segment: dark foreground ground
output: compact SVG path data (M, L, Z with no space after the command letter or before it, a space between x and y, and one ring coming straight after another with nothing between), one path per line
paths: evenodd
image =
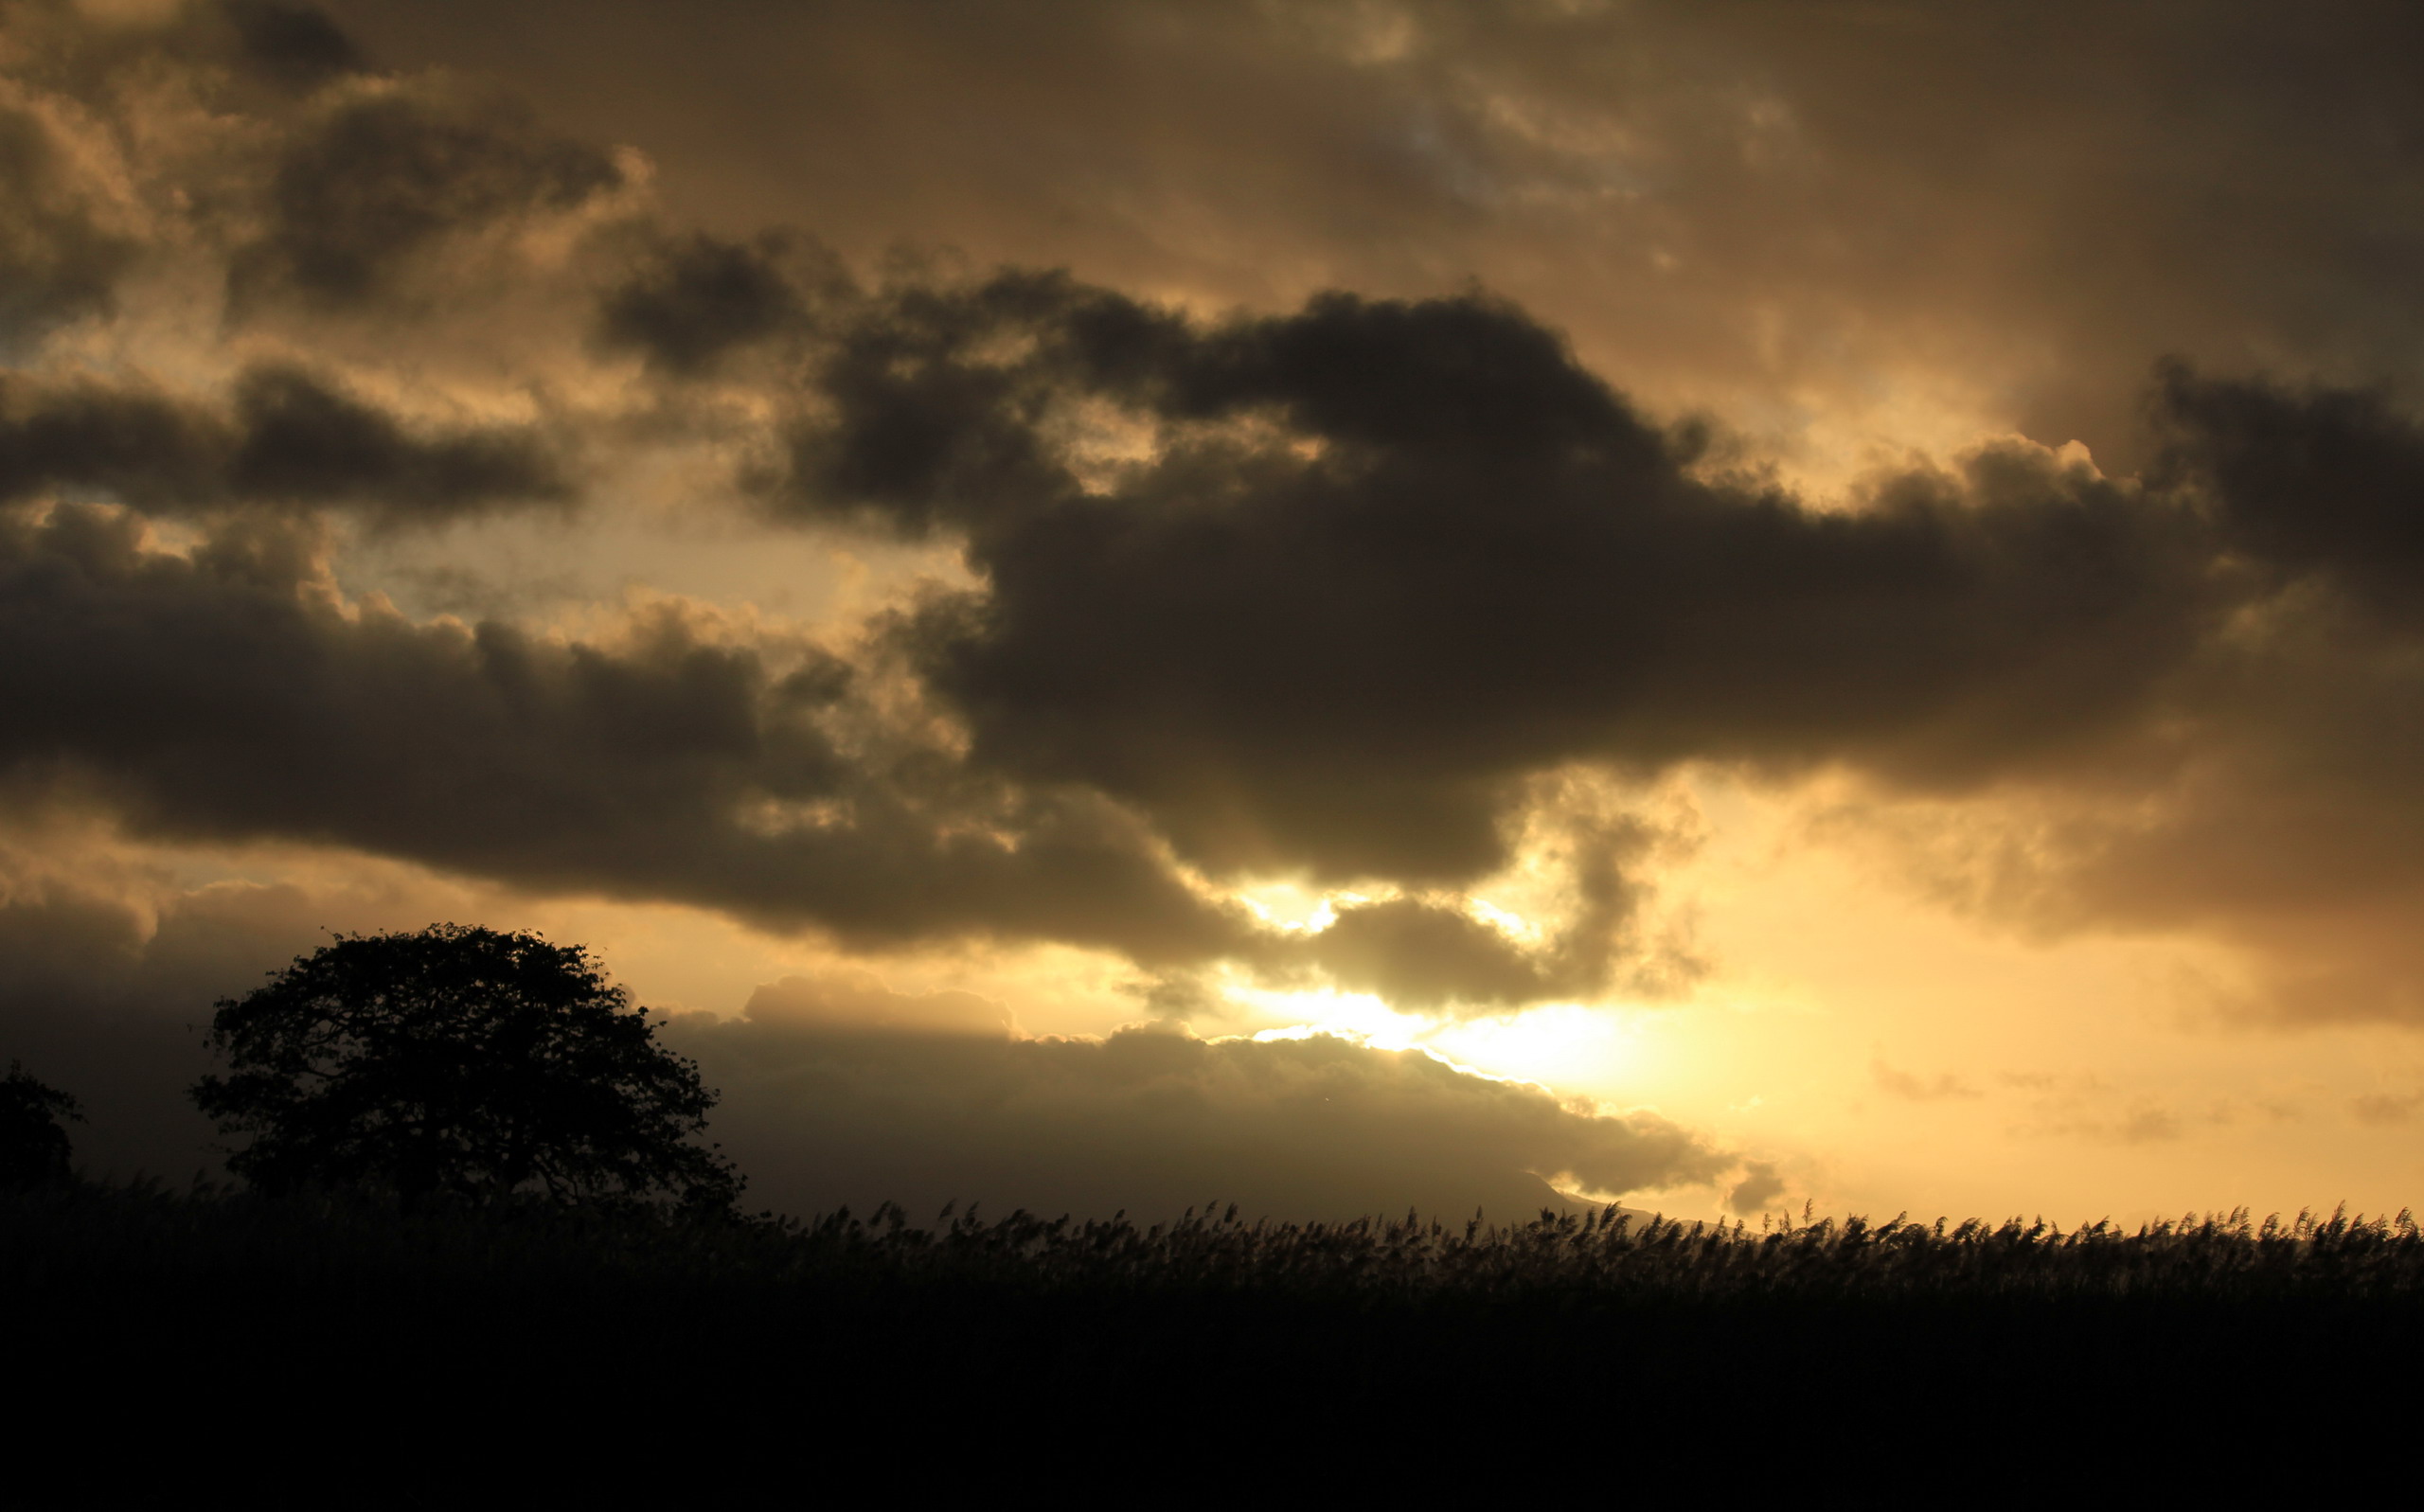
M2036 1500L2126 1479L2169 1487L2392 1470L2411 1457L2424 1328L2424 1237L2412 1223L2211 1221L2137 1231L1821 1224L1780 1235L1573 1218L1496 1230L1395 1223L1275 1227L1203 1215L1172 1226L838 1218L809 1226L531 1210L398 1215L371 1204L85 1189L0 1199L0 1279L9 1301L10 1375L33 1400L14 1413L13 1503L76 1505L209 1501L245 1504L919 1502L954 1484L994 1500L1227 1501L1317 1485L1428 1503L1463 1485L1622 1502L1651 1486L1877 1502Z

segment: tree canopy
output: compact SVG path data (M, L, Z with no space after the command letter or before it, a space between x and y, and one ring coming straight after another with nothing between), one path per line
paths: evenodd
M43 1083L12 1060L7 1075L0 1078L0 1189L24 1188L70 1179L71 1142L62 1122L82 1118L76 1097Z
M369 1186L393 1192L409 1207L437 1196L483 1202L519 1192L564 1201L671 1197L695 1205L729 1206L741 1183L726 1159L696 1142L717 1095L703 1086L695 1064L656 1043L650 1020L579 946L558 946L533 934L442 923L419 932L338 937L241 999L219 1001L206 1041L227 1068L196 1083L191 1096L225 1135L249 1137L229 1158L230 1169L255 1186L277 1192L313 1184Z

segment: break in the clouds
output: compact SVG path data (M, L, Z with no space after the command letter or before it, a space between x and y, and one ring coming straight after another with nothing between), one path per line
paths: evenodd
M698 908L848 952L1072 947L1123 961L1152 1013L1212 1022L1234 991L1357 994L1440 1022L1621 998L1677 1002L1726 964L1696 946L1666 882L1702 831L1658 796L1709 773L1777 793L1834 783L1809 835L1884 858L1905 888L2034 939L2157 933L2222 942L2256 963L2244 1011L2294 1021L2424 1019L2410 920L2423 895L2424 436L2413 396L2415 98L2392 9L2327 7L2283 53L2253 8L2165 31L2148 8L2094 9L2058 56L2006 9L1057 5L1022 20L892 6L740 7L667 55L653 8L519 6L473 37L449 6L38 3L0 10L0 784L12 824L100 824L127 844L388 858L520 892ZM1613 1189L1723 1174L1671 1141L1637 1167L1524 1099L1320 1041L953 1039L810 1025L771 995L732 1025L692 1027L738 1067L813 1066L840 1107L870 1086L1049 1088L1118 1140L1216 1138L1137 1123L1150 1082L1248 1125L1287 1126L1299 1082L1416 1110L1339 1140L1412 1147L1473 1113L1489 1167ZM382 563L401 541L455 568L507 571L604 542L619 592L473 620L419 611ZM658 587L660 560L816 544L860 576L804 610ZM1303 918L1266 911L1266 884L1319 897ZM1336 1189L1399 1177L1341 1156ZM1775 1196L1773 1162L1740 1178L1741 1203ZM778 91L743 45L794 60ZM969 1124L967 1149L1028 1137ZM1040 1134L1030 1165L1077 1160Z
M1049 1213L1118 1211L1155 1217L1222 1201L1272 1217L1315 1218L1345 1211L1524 1214L1564 1203L1559 1191L1631 1192L1713 1181L1736 1163L1703 1140L1653 1114L1610 1115L1566 1106L1538 1087L1471 1076L1418 1051L1381 1051L1328 1037L1207 1041L1162 1029L1128 1029L1102 1040L1011 1039L981 1005L871 992L848 984L793 981L787 992L762 988L738 1021L676 1023L670 1034L725 1091L720 1138L752 1174L753 1192L792 1212L900 1201L919 1217L954 1200Z
M1377 1211L1519 1218L1571 1202L1570 1192L1609 1195L1707 1183L1737 1164L1731 1153L1655 1114L1607 1114L1561 1101L1536 1086L1470 1075L1420 1052L1378 1050L1333 1038L1204 1041L1169 1028L1130 1030L1102 1040L1016 1037L1006 1005L970 991L896 992L865 971L829 971L762 984L736 1018L681 1014L664 1031L722 1093L716 1136L748 1174L751 1205L799 1214L901 1202L922 1218L948 1201L1160 1219L1218 1199L1272 1217L1314 1218ZM324 927L359 925L399 901L368 892L225 883L188 889L118 862L62 876L58 861L93 836L57 833L0 839L0 989L10 1005L10 1048L82 1092L90 1122L79 1134L83 1165L97 1175L182 1180L218 1171L221 1153L182 1092L207 1065L197 1027L211 1001L257 987L268 967L325 941Z

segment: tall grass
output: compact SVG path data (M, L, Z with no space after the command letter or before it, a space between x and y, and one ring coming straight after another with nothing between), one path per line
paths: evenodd
M0 1194L0 1281L23 1294L99 1278L276 1276L292 1285L373 1276L391 1286L649 1283L803 1287L879 1280L1102 1294L1165 1291L1286 1295L1370 1304L1526 1297L1620 1300L2114 1298L2424 1300L2424 1231L2406 1209L2394 1216L2206 1214L2126 1228L2105 1221L2065 1230L2046 1222L1828 1219L1765 1226L1640 1218L1616 1209L1505 1223L1366 1218L1334 1223L1257 1221L1213 1203L1160 1224L947 1211L926 1226L889 1203L865 1218L843 1212L809 1220L712 1218L641 1206L577 1208L530 1203L401 1214L387 1203L343 1195L276 1200L202 1187L187 1193L139 1185Z
M697 1478L718 1462L987 1454L1013 1463L1184 1458L1219 1429L1218 1466L1276 1465L1292 1432L1417 1457L1503 1443L1518 1479L1555 1455L1837 1457L1889 1443L1898 1466L1966 1456L1982 1465L2077 1468L2155 1445L2183 1456L2313 1432L2397 1434L2412 1418L2424 1343L2424 1234L2412 1217L2199 1215L2146 1225L1827 1220L1757 1228L1602 1213L1497 1224L1405 1218L1276 1224L1210 1206L1163 1223L950 1213L918 1223L897 1208L797 1220L709 1218L661 1210L506 1206L401 1214L380 1202L130 1187L0 1196L0 1278L18 1373L52 1393L23 1425L30 1442L92 1403L143 1433L177 1435L196 1464L273 1426L281 1445L337 1449L443 1503L480 1455L543 1455L552 1476Z
M1857 1217L1751 1231L1745 1225L1636 1218L1613 1208L1589 1216L1545 1214L1523 1223L1446 1225L1414 1217L1326 1224L1241 1221L1236 1209L1204 1208L1167 1224L1040 1219L1022 1212L989 1223L965 1215L929 1230L910 1226L897 1208L864 1223L844 1214L790 1231L805 1262L1054 1288L1229 1290L1387 1301L1438 1297L1915 1298L2194 1296L2219 1298L2313 1295L2343 1299L2424 1299L2424 1235L2408 1210L2387 1218L2306 1213L2256 1222L2246 1209L2124 1228L2103 1221L2064 1232L2042 1221L1918 1225L1901 1216L1880 1224Z

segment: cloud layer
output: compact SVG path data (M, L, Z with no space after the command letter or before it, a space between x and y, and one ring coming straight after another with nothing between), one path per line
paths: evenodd
M1537 1088L1462 1073L1419 1053L1375 1050L1334 1038L1207 1042L1167 1029L1132 1030L1099 1040L1015 1038L1005 1005L967 991L898 992L865 971L831 971L763 984L736 1019L679 1015L661 1038L696 1058L722 1096L711 1130L750 1179L749 1203L800 1216L899 1201L924 1218L949 1201L1049 1213L1159 1218L1219 1199L1262 1216L1322 1218L1415 1209L1453 1219L1482 1208L1502 1220L1569 1203L1550 1183L1608 1195L1708 1183L1735 1164L1729 1153L1653 1114L1602 1115L1564 1104ZM183 889L157 876L66 877L58 864L77 842L61 834L30 852L18 835L0 854L0 1002L8 1005L9 1049L80 1097L90 1120L76 1130L79 1165L94 1177L185 1179L221 1169L214 1138L184 1093L209 1065L200 1039L212 1001L258 986L265 968L326 943L325 928L378 927L397 911L397 898L227 883Z
M1941 906L2035 938L2165 934L2230 948L2248 967L2227 1011L2274 1023L2422 1023L2424 432L2417 406L2416 22L2406 7L2326 5L2290 33L2263 8L1311 4L1062 4L1002 18L884 5L731 6L707 28L654 7L234 0L142 9L19 0L0 31L0 1046L86 1096L100 1165L173 1167L195 1151L185 1025L329 925L410 927L418 903L234 881L251 848L425 868L493 897L684 905L846 953L1067 950L1104 962L1155 1024L1094 1039L1021 1037L1018 1001L800 975L677 1029L727 1084L724 1133L780 1206L962 1198L1092 1211L1234 1200L1275 1213L1529 1208L1556 1180L1618 1192L1722 1182L1747 1213L1805 1165L1339 1040L1196 1039L1252 994L1359 994L1469 1030L1540 1005L1683 998L1727 964L1695 946L1671 881L1707 828L1676 796L1705 779L1802 805L1806 843L1864 851ZM832 591L667 593L675 568L710 556L830 562ZM1988 1074L1918 1074L1880 1047L1869 1090L1943 1113ZM465 617L414 600L405 557L503 584ZM2044 1115L2144 1141L2195 1125L2152 1105ZM134 877L125 855L218 856L219 881ZM600 595L514 593L582 561ZM2392 1120L2404 1082L2349 1103Z
M1022 937L1106 948L1169 973L1225 962L1272 982L1325 981L1416 1008L1475 1011L1673 987L1691 973L1646 927L1658 832L1640 816L1545 802L1564 772L1639 783L1688 767L1861 774L1882 803L2021 802L2053 835L1971 902L2055 928L2223 922L2249 940L2288 942L2319 899L2412 898L2424 874L2360 833L2409 825L2415 594L2424 436L2396 392L2159 366L2144 395L2146 471L2125 478L2018 439L1878 471L1844 497L1807 498L1760 471L1724 418L1660 420L1600 377L1536 313L1479 291L1409 300L1332 290L1288 310L1209 315L1051 271L966 275L910 257L867 281L799 232L705 233L648 207L645 164L452 76L384 71L314 10L198 7L147 28L32 5L11 13L25 60L9 98L26 356L0 392L0 618L9 637L8 759L21 782L155 835L332 843L528 885L682 900L863 942ZM673 601L565 627L416 620L348 589L339 563L364 532L442 529L536 508L575 527L625 475L677 465L696 481L678 502L747 529L921 542L957 551L966 571L848 624L800 631ZM1312 934L1261 925L1221 890L1263 876L1363 889ZM1528 936L1470 904L1533 845L1564 878ZM163 321L169 290L218 297L215 335ZM2331 1011L2391 1011L2399 995L2345 988ZM1409 10L1409 49L1458 24Z
M1569 1109L1537 1088L1471 1076L1414 1051L1379 1051L1333 1038L1210 1042L1160 1030L1130 1029L1102 1041L1015 1039L983 1031L977 1011L906 995L876 1019L865 987L842 991L857 1001L829 1005L816 984L795 983L787 994L763 989L741 1020L678 1023L669 1034L725 1092L717 1135L752 1176L751 1198L793 1212L899 1201L922 1218L950 1201L984 1201L990 1209L1165 1217L1217 1201L1276 1218L1319 1218L1358 1211L1517 1217L1565 1204L1550 1183L1609 1194L1707 1183L1735 1163L1704 1141L1654 1115L1606 1116Z
M2123 471L2145 461L2134 409L2151 360L2171 351L2209 368L2262 364L2341 382L2415 377L2424 306L2407 274L2424 236L2415 180L2418 21L2389 0L2328 0L2290 29L2263 4L1892 3L1601 4L1066 0L1010 18L860 3L728 5L711 29L649 6L530 0L505 17L472 0L342 0L339 10L383 56L508 74L554 119L653 153L668 205L731 237L777 220L814 227L866 261L900 241L961 246L976 263L1068 264L1088 280L1221 306L1288 309L1324 287L1406 298L1480 278L1574 334L1590 365L1663 410L1711 405L1766 437L1853 463L1865 443L1949 445L1981 423L2084 442Z

